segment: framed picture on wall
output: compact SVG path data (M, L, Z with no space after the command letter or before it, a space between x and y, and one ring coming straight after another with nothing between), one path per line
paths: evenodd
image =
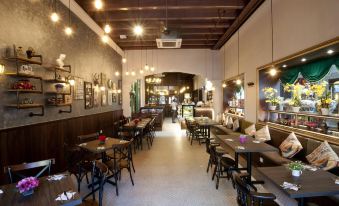
M110 106L112 106L113 102L112 97L113 99L113 91L111 90L108 91L107 100L108 98L107 104Z
M121 105L122 105L122 88L121 90L122 86L122 80L118 80L118 90L120 90L120 92L118 94L118 104Z
M114 93L112 93L112 102L115 103L117 102L117 95Z
M78 77L74 77L75 84L74 85L74 94L73 96L74 100L83 100L84 98L84 80L82 78Z
M100 105L101 101L100 90L98 86L94 86L93 89L93 105L94 107L98 107Z
M84 82L84 95L85 109L89 109L93 108L93 87L91 82Z
M103 91L101 91L101 106L107 106L107 90Z

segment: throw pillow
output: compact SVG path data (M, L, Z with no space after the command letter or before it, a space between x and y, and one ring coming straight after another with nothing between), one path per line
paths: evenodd
M233 125L233 120L231 116L228 116L228 119L226 127L230 129L232 129Z
M239 128L239 120L237 117L233 123L233 131L237 131Z
M296 136L294 132L292 132L281 144L279 147L279 148L281 151L283 157L287 158L291 158L296 154L303 149L303 148L301 144Z
M307 159L309 163L315 166L323 168L325 170L329 170L333 168L338 166L339 161L339 157L338 156L333 150L330 146L327 141L325 141L320 145L310 154L306 156Z
M268 126L266 124L264 127L256 131L255 135L255 139L259 141L267 141L271 140L271 139Z
M229 116L224 114L223 117L223 126L227 126L228 122L228 118Z
M256 132L255 124L253 124L251 125L244 130L246 135L254 136Z

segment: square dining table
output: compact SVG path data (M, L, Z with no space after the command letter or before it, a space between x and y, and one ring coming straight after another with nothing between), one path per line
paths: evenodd
M235 152L235 156L236 168L238 170L246 170L248 175L247 181L252 185L255 184L260 184L265 183L262 181L252 181L251 176L252 178L252 153L263 152L274 152L278 151L278 149L264 142L260 141L256 141L253 137L249 136L247 136L247 138L245 142L240 142L240 135L231 134L229 135L217 135L217 137L222 144L221 145L221 146L225 145L230 148ZM239 162L239 154L242 154L241 153L245 154L246 158L246 168L238 168Z
M7 206L15 205L16 206L30 206L34 205L41 206L73 206L81 204L82 200L80 195L77 191L77 189L70 175L66 174L65 177L60 180L56 180L52 181L47 180L47 177L43 177L39 178L39 186L35 189L33 194L28 196L24 196L20 193L16 187L16 183L0 186L0 189L4 192L0 196L0 205ZM76 193L70 200L59 201L55 201L57 197L64 192L69 192L67 191L72 191Z
M194 121L199 127L203 132L204 136L209 139L210 139L210 130L211 126L217 125L221 123L219 123L207 117L193 117Z
M305 198L309 197L330 196L339 194L339 185L334 183L337 176L329 172L319 169L315 171L308 170L304 170L300 177L295 177L291 175L291 171L285 166L278 166L274 167L262 167L256 168L263 176L269 180L288 196L298 200L298 205L303 206ZM280 186L284 183L282 182L287 182L300 185L302 187L297 191L288 189L284 189Z

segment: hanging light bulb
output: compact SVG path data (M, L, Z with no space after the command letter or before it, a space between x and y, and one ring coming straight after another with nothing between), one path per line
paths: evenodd
M135 25L133 29L134 34L137 36L141 36L143 33L143 27L140 25Z
M101 91L105 91L105 87L103 86L100 87Z
M102 9L103 5L103 2L100 0L95 0L94 3L95 8L99 10Z
M237 85L239 85L243 82L239 79L237 79L236 82Z
M107 36L106 34L102 36L102 42L107 43L108 43L109 39L108 34Z
M127 61L127 59L126 58L122 58L122 63L126 63Z
M110 25L106 24L104 27L104 31L106 34L110 33L112 29L111 29Z
M226 83L223 83L222 86L224 88L228 87L227 86Z
M269 73L271 76L275 76L277 73L277 71L274 67L269 70Z
M154 72L155 70L156 69L152 66L150 69L150 71Z
M58 14L55 12L53 12L50 17L53 22L58 22L60 18Z
M145 66L145 71L149 71L149 65L147 63Z
M126 76L129 76L129 72L127 70L125 73Z
M131 74L133 76L137 75L136 74L135 71L132 71Z
M71 27L67 26L66 26L64 30L66 35L70 36L71 34L72 36L73 31Z
M115 74L115 76L119 76L120 75L119 71L116 71Z
M140 73L141 74L145 73L144 72L141 68Z

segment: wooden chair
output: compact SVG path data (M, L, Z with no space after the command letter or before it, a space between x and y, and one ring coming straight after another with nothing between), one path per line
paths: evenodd
M269 193L260 193L252 189L250 185L246 183L243 176L235 172L233 174L233 178L237 192L237 201L239 206L278 206L278 204L274 201L276 198L275 194Z
M78 144L87 142L92 141L98 139L99 135L99 133L97 132L93 133L92 133L84 135L80 135L76 138L78 139Z
M80 205L83 206L98 206L96 205L102 206L102 202L103 196L104 186L107 180L107 178L109 171L106 165L96 160L94 162L93 160L92 176L91 188L91 192L85 196L83 198L83 203ZM99 201L98 204L95 200L95 194L98 190L99 192ZM87 200L85 199L92 195L92 200ZM98 185L96 188L95 185Z
M121 173L123 169L127 169L129 173L132 184L134 187L134 181L132 176L131 167L133 163L132 158L132 152L131 145L133 140L131 140L114 147L113 150L113 155L111 160L104 162L107 166L112 174L109 178L113 178L115 179L116 187L116 195L119 195L118 188L118 178L120 181L121 177Z
M47 172L47 175L50 175L50 171L52 163L53 164L55 164L55 159L46 159L48 160L44 160L35 162L12 165L4 167L4 171L5 175L7 173L11 184L12 183L19 181L19 180L24 178L27 177L26 175L22 174L22 172L39 168L43 168L35 175L36 178L40 177L43 173Z

